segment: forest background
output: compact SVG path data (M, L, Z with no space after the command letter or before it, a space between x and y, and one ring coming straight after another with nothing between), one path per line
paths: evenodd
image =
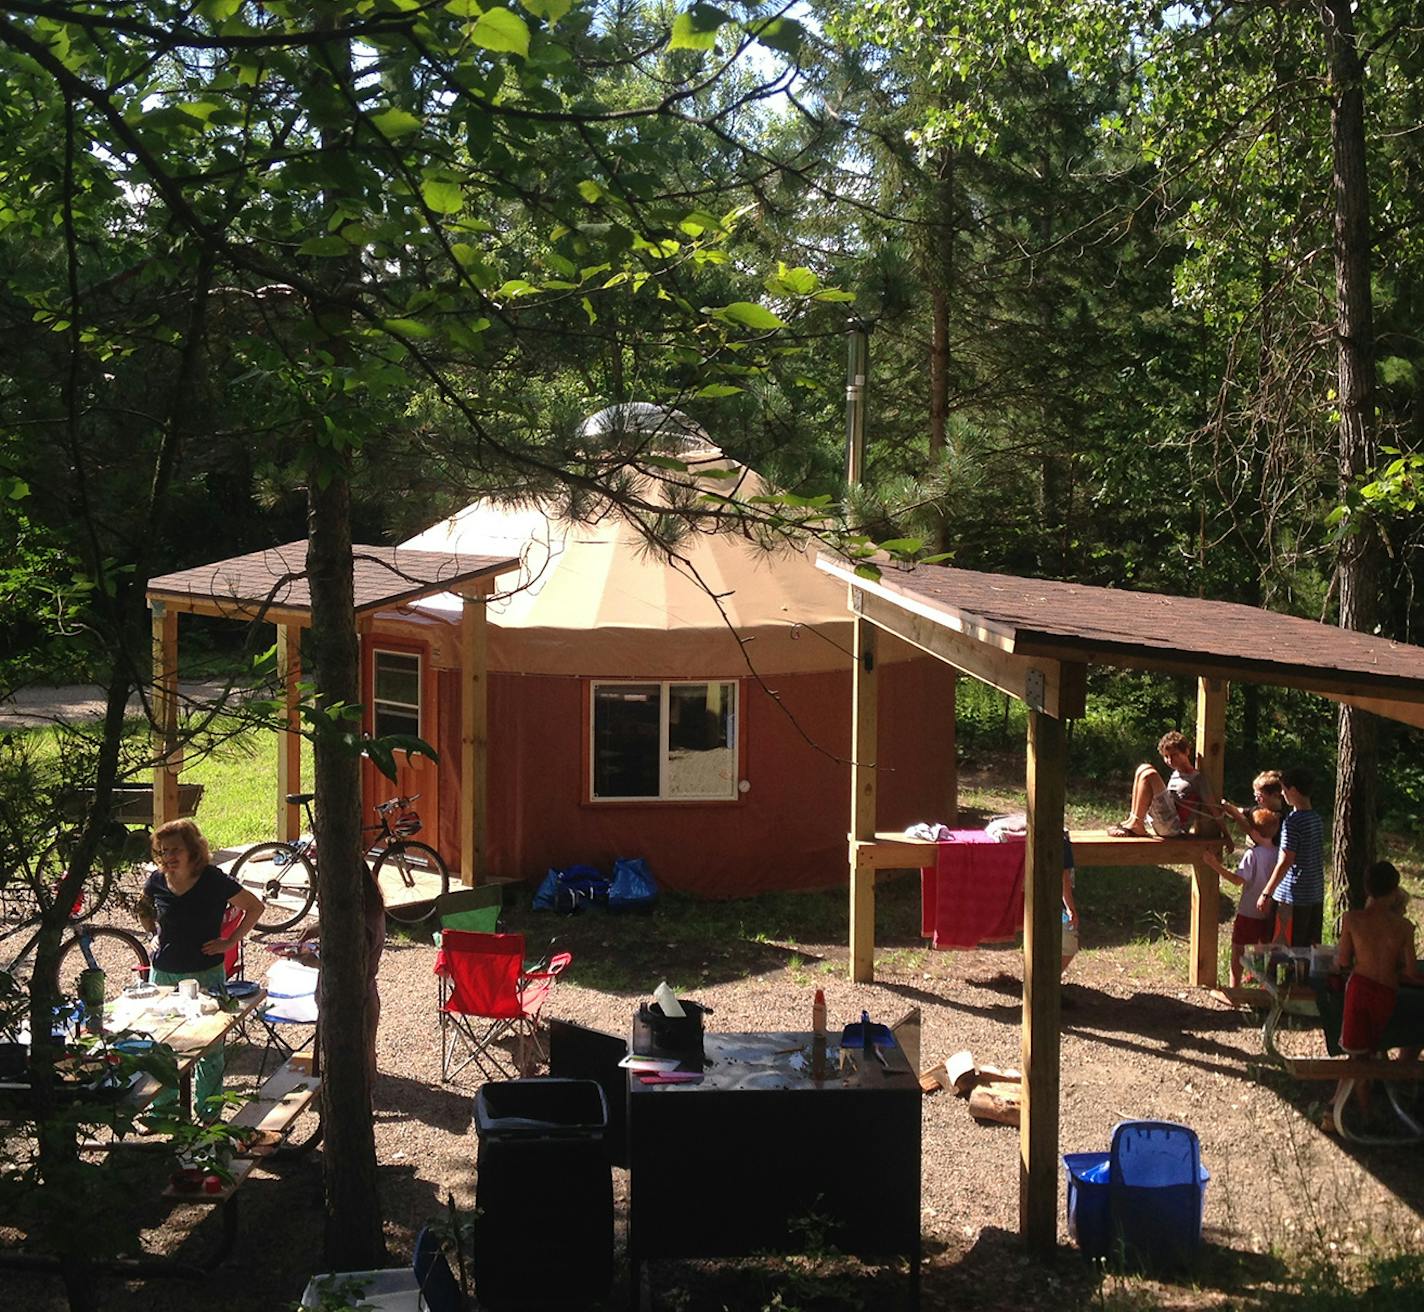
M35 800L79 779L115 780L151 767L146 745L123 734L123 704L153 678L144 584L152 575L307 536L311 542L318 796L351 795L354 632L340 614L340 563L350 541L396 542L479 496L552 496L569 516L627 515L660 551L731 518L763 540L810 530L858 554L882 546L971 568L1245 602L1411 639L1417 632L1424 297L1424 24L1409 3L905 0L669 5L637 0L381 0L85 4L36 1L0 6L0 686L94 678L110 693L105 728L50 781L7 753L6 871L50 820ZM1348 769L1367 848L1376 816L1412 824L1424 795L1416 731L1334 712L1312 697L1252 688L1231 692L1232 784L1261 763L1308 762L1324 780ZM634 435L593 445L579 432L584 416L623 400L675 404L781 491L764 502L701 499L681 466ZM1163 729L1189 720L1192 690L1174 681L1101 677L1071 743L1075 767L1101 772L1142 756ZM871 325L867 461L861 488L843 486L846 316ZM225 670L271 671L260 626L236 654L213 629L204 650ZM966 742L992 737L998 705L965 702ZM375 1226L350 1225L347 1265L365 1265ZM671 509L637 492L649 470L672 488ZM326 878L323 916L359 915ZM363 969L356 954L326 971L334 989ZM219 727L199 717L191 751ZM323 828L324 857L346 841Z

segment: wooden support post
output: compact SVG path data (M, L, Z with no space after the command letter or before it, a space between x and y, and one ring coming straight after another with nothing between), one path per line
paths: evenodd
M1032 709L1028 710L1027 761L1027 801L1028 835L1025 876L1023 1009L1021 1055L1023 1092L1020 1128L1020 1231L1032 1252L1052 1252L1056 1242L1060 1065L1063 833L1066 756L1065 722Z
M1195 986L1214 988L1218 979L1218 941L1220 910L1220 885L1217 873L1201 861L1193 862L1190 955L1190 982ZM1218 799L1222 796L1227 695L1227 684L1222 680L1202 677L1198 681L1197 729L1196 751L1198 767L1206 777L1211 797ZM1199 824L1199 831L1207 836L1221 831L1213 821L1203 819Z
M952 666L940 666L948 679L947 699L948 713L942 724L944 736L938 745L938 750L944 753L944 789L943 822L951 828L957 827L958 817L957 717L957 688L960 674Z
M178 787L182 758L178 742L178 615L161 602L155 601L151 605L154 695L153 753L155 761L153 780L153 820L155 828L179 816Z
M485 873L488 824L488 668L488 634L485 596L464 596L462 610L461 701L460 876L466 885L478 884Z
M855 842L874 839L876 818L876 761L878 753L877 660L878 641L876 627L859 615L854 620L854 664L853 685L850 898L850 978L857 982L871 982L874 978L875 911L875 868L857 862Z
M283 689L285 727L279 731L277 756L276 809L276 833L281 841L294 841L300 836L302 817L300 809L287 803L287 796L301 791L301 746L298 684L301 674L300 629L297 625L279 624L277 628L276 656L278 677Z

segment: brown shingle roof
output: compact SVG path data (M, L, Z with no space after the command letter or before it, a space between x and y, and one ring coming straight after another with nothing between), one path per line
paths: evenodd
M307 543L302 540L150 579L147 592L150 601L170 602L183 609L238 618L254 616L265 603L268 610L289 615L310 610L310 593L305 573ZM514 559L354 544L354 605L358 614L452 589L476 579L505 572L519 565Z
M878 581L855 579L844 561L822 554L819 566L956 630L985 638L1001 649L1020 654L1116 665L1152 665L1191 674L1216 674L1234 681L1276 682L1293 675L1343 692L1390 691L1424 694L1424 648L1242 604L979 572L932 565L899 568L882 564Z

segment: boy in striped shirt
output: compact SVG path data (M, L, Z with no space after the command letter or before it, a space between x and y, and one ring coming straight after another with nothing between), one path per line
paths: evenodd
M1282 771L1281 780L1286 803L1292 808L1282 823L1277 861L1271 875L1258 899L1258 908L1262 913L1275 912L1277 927L1276 939L1292 946L1310 946L1320 943L1323 931L1324 877L1323 854L1323 820L1312 807L1310 795L1313 781L1307 770L1296 767Z

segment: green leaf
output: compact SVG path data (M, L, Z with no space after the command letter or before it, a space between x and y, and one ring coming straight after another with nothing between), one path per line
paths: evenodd
M706 398L710 399L721 398L741 393L744 389L735 385L715 383L706 385L699 389L695 395L699 398Z
M731 324L756 330L770 330L785 327L785 322L771 311L756 303L740 301L712 310L714 317Z
M597 316L589 297L585 296L581 298L581 304L587 316L590 325L594 324L597 320Z
M206 125L208 121L221 107L219 103L208 101L195 101L179 105L178 109L183 113L198 120Z
M515 53L527 58L529 48L530 34L528 26L524 20L510 10L496 7L485 11L470 30L470 39L476 44L490 51Z
M205 17L218 23L223 22L237 14L241 7L242 0L200 0L196 10Z
M396 107L391 107L371 116L370 120L373 125L384 137L393 139L408 135L421 127L421 120L410 112Z
M854 572L857 576L871 580L878 581L881 577L881 570L872 564L864 563L857 565Z
M494 293L495 298L516 298L520 296L530 294L538 290L532 283L524 279L510 279L501 285Z
M421 194L424 201L430 210L438 214L450 214L459 212L464 207L464 197L462 189L457 182L433 179L422 182Z
M551 25L556 24L569 10L572 6L572 0L521 0L523 7L538 17L545 19Z
M917 538L900 538L883 541L879 545L881 550L895 554L909 554L919 551L924 545L923 539Z
M382 319L381 325L387 332L400 336L416 338L429 338L434 333L430 326L419 321L407 318Z
M795 56L806 38L806 29L796 20L788 18L775 18L759 22L755 21L744 24L745 30L764 46Z
M711 50L715 47L718 29L729 20L729 15L707 3L696 3L687 11L679 14L674 22L668 45L669 49Z
M352 247L343 237L334 235L324 235L309 239L300 245L297 254L304 256L343 256L351 253Z
M604 196L604 189L598 182L591 180L583 180L578 183L577 189L581 197L590 204L595 203Z
M824 289L814 293L811 299L816 302L823 303L844 303L856 301L856 294L852 292L838 289Z

